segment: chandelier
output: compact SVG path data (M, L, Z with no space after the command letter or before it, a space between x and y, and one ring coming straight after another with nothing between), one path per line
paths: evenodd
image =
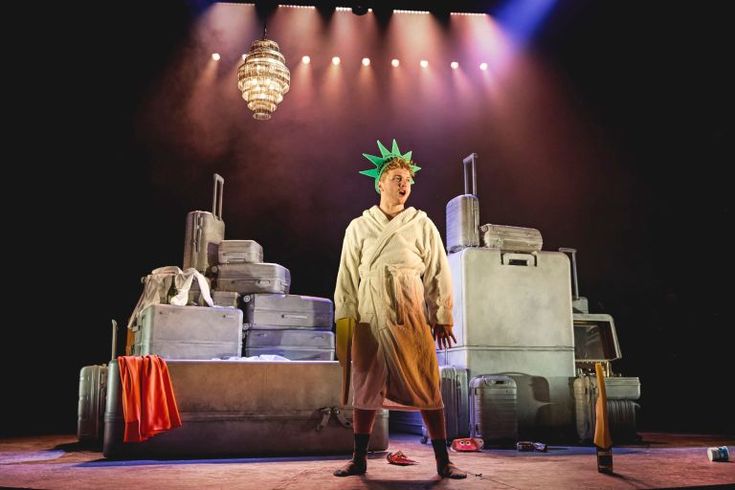
M243 62L238 69L238 87L242 94L243 99L247 102L248 108L253 111L253 117L257 120L268 120L276 109L278 104L283 101L283 95L288 92L290 85L290 73L285 63L285 58L281 53L277 43L266 38L264 30L263 39L254 41L251 46Z

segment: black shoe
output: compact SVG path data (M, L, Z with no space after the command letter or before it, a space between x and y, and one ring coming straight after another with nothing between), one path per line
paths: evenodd
M366 473L366 460L356 461L352 460L345 465L345 466L334 471L334 476L341 477L349 476L354 475L362 475Z

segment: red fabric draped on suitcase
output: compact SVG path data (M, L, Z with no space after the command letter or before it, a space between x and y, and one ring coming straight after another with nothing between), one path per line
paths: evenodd
M164 360L155 355L141 356L121 356L117 358L120 375L123 412L125 424L124 435L124 442L139 442L144 441L159 433L181 426L182 424L167 366Z

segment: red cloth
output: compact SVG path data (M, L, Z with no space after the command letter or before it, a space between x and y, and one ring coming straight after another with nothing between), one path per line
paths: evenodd
M155 355L143 356L121 356L117 357L120 375L123 412L125 424L124 433L124 442L139 442L144 441L157 434L178 427L182 425L168 369L164 360Z

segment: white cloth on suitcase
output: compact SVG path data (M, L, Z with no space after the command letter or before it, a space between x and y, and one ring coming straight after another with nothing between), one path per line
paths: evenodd
M210 293L210 288L203 274L194 268L188 268L182 271L178 266L165 266L153 270L145 279L144 288L139 300L130 317L127 328L131 330L137 321L140 314L146 307L156 304L169 304L183 306L187 304L190 289L194 280L198 283L202 298L208 306L215 306ZM173 297L167 298L172 286L178 292Z

